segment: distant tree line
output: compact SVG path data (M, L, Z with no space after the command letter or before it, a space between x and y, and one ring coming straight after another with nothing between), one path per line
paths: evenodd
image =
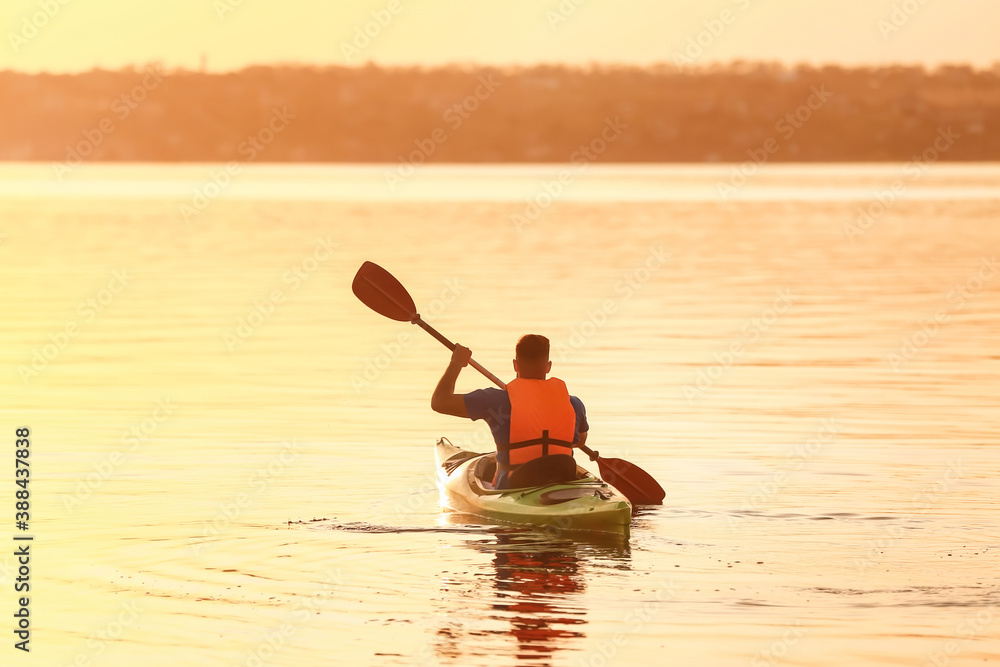
M403 69L287 66L259 67L219 74L146 68L65 75L0 72L0 160L74 161L200 161L395 162L564 162L583 158L585 148L601 162L738 162L763 156L770 161L908 161L932 148L943 131L954 139L939 160L1000 160L1000 68L947 67L932 71L914 67L844 69L737 63L727 67L688 69L671 66L570 68L547 66L514 69L476 68ZM613 140L607 139L609 126L618 129Z

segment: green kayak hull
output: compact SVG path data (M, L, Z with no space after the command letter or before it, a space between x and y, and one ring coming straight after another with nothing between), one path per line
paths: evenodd
M442 438L436 445L437 480L444 505L456 511L470 514L495 522L545 527L547 531L581 531L611 533L628 537L633 507L622 493L577 465L578 479L569 482L517 489L495 490L488 484L484 485L480 475L495 467L495 453L483 454L463 450Z

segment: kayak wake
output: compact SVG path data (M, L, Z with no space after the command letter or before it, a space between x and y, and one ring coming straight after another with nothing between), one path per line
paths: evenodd
M345 532L352 532L376 534L427 533L444 533L477 534L504 532L523 532L529 529L506 528L500 529L495 527L479 526L444 526L424 527L396 526L373 524L365 522L356 522L340 523L324 518L307 521L289 521L287 526L304 526L318 529Z

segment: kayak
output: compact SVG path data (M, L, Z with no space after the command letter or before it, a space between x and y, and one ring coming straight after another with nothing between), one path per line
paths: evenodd
M633 506L622 493L577 465L577 479L566 482L514 489L495 490L490 483L495 464L495 453L484 454L463 450L442 437L436 444L437 480L442 496L442 503L453 510L470 514L496 522L542 526L559 531L595 531L628 536ZM487 477L485 485L482 477L485 472Z

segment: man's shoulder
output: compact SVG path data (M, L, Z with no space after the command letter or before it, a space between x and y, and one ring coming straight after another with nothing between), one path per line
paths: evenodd
M475 420L491 417L509 411L510 402L506 391L493 387L476 390L464 395L464 400L469 417Z
M470 392L465 396L471 396L475 395L477 398L490 399L494 399L508 396L505 391L496 387L487 387Z

